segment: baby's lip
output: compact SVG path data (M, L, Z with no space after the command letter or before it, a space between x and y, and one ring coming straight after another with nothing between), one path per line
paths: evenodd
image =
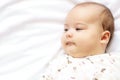
M75 45L75 43L71 41L67 41L66 44L67 45Z

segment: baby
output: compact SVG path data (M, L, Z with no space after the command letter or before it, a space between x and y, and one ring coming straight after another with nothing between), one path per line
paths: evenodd
M49 66L43 75L41 75L40 80L120 80L119 74L120 66L118 63L119 63L120 59L120 57L109 53L108 54L104 54L106 50L107 46L108 47L112 37L114 29L114 19L109 9L103 5L98 3L92 2L84 2L86 3L81 3L76 5L68 14L65 21L64 27L64 31L61 42L62 42L62 45L65 52L65 55L64 53L56 57L53 61L49 63Z
M109 43L112 37L114 29L114 19L109 9L106 7L100 4L88 2L86 3L82 3L75 6L68 14L65 21L64 28L64 33L62 38L62 42L63 48L67 54L73 57L83 57L95 55L99 54L103 54L105 51L108 44L109 46Z

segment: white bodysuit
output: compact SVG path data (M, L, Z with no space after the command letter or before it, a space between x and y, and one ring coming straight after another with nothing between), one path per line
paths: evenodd
M113 54L108 53L107 54L103 54L92 56L91 56L84 58L74 58L65 54L62 54L52 61L49 65L49 66L45 72L46 73L44 73L40 76L40 80L120 80L120 53L114 53L116 54L112 53Z

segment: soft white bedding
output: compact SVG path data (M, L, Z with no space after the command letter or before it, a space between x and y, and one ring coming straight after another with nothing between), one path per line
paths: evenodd
M39 80L39 74L47 68L47 64L53 59L54 59L59 52L60 46L61 46L60 41L60 37L63 30L63 27L64 19L68 11L77 3L87 1L94 1L102 3L109 7L114 15L115 19L115 33L111 44L107 51L110 52L120 52L120 42L119 44L120 39L119 34L120 36L120 9L119 0L69 0L4 0L0 2L0 80Z

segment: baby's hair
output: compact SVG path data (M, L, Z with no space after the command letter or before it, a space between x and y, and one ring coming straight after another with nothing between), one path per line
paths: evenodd
M91 5L96 5L103 8L102 13L101 11L100 18L101 24L103 28L104 31L106 31L106 30L110 32L111 36L110 34L110 39L107 45L107 47L110 43L113 36L114 30L114 18L109 8L108 8L104 5L99 3L93 2L83 2L85 3L80 3L75 6L75 7L82 6L83 7Z

